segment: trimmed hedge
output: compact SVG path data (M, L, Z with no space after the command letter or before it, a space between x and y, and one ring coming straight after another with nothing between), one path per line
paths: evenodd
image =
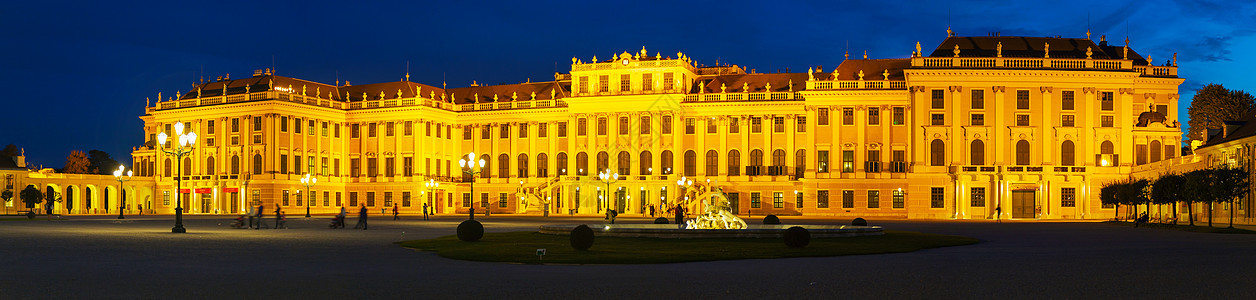
M856 226L868 226L868 222L865 219L861 218L856 218L852 221L851 225Z
M810 241L809 231L802 227L796 226L787 229L783 236L784 243L789 247L794 248L801 248L807 246Z
M586 225L581 224L573 229L570 234L570 241L571 245L574 249L583 251L589 249L593 245L594 239L594 232Z
M654 224L670 224L668 219L664 217L659 217L654 220Z
M484 227L480 222L473 220L465 220L458 225L457 230L457 236L459 240L470 242L478 241L484 236Z
M768 225L777 225L781 224L781 223L778 217L774 215L767 215L767 216L763 218L763 224Z

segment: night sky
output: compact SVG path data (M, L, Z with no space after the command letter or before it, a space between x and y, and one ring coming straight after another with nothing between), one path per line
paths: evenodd
M486 84L552 80L553 72L568 72L571 57L592 58L642 49L673 57L678 50L703 64L730 63L763 72L800 71L819 64L830 70L840 63L848 46L852 57L907 58L918 40L928 52L945 38L948 24L961 36L999 32L1003 35L1084 37L1089 24L1093 39L1103 35L1117 45L1128 35L1133 49L1161 64L1178 52L1181 78L1181 123L1194 91L1210 82L1256 93L1256 79L1239 68L1256 66L1256 39L1256 4L1251 1L1066 1L1041 8L1042 1L945 1L941 2L883 1L773 1L694 3L683 1L597 1L566 3L523 1L492 3L402 1L387 3L243 1L164 1L140 4L105 2L9 1L0 8L0 98L4 113L0 120L0 146L12 143L26 149L28 163L60 168L71 150L103 149L119 161L130 162L130 149L143 143L141 115L147 98L187 91L202 77L208 81L229 73L234 78L249 77L253 70L275 66L278 75L329 83L339 80L362 84L401 80L409 67L412 81L433 85L468 86L473 80Z

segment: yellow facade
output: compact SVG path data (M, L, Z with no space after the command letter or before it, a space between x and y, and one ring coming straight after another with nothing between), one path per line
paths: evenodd
M438 213L466 213L469 206L490 207L493 213L532 214L600 214L608 207L629 215L649 214L645 207L673 203L681 193L676 181L683 176L702 185L719 186L729 195L738 214L941 219L990 219L998 207L1008 219L1110 218L1115 212L1098 204L1098 186L1113 179L1128 177L1136 164L1174 156L1157 150L1180 142L1174 118L1143 122L1139 115L1155 109L1161 115L1176 116L1178 79L1175 66L1154 66L1131 50L1083 39L1001 37L950 37L929 56L918 50L907 59L848 59L829 72L818 67L806 73L758 73L735 66L702 67L682 53L665 56L644 49L599 60L572 59L571 73L555 74L555 81L443 89L407 81L362 85L316 83L260 72L252 78L215 80L147 108L144 131L149 140L175 122L184 122L201 137L183 167L190 213L239 212L248 204L280 205L290 213L305 206L306 193L316 195L310 209L317 213L337 212L343 206L377 209L398 205L403 213L419 213L426 202ZM174 192L176 166L170 156L153 146L133 152L138 167L155 180L159 211L172 213L173 205L163 195ZM487 163L472 189L457 161L472 152ZM308 171L319 180L307 193L299 180ZM620 175L615 182L600 181L597 175L603 170Z

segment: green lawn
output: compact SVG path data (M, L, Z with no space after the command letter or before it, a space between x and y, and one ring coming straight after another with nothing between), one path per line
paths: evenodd
M547 235L529 231L498 233L486 233L482 240L475 242L461 242L454 235L432 239L407 241L398 243L405 247L434 252L443 257L462 260L519 263L606 264L646 264L749 259L801 257L812 257L909 252L931 248L976 244L979 240L967 237L888 230L881 236L812 239L807 247L798 249L786 247L781 239L680 239L597 237L591 249L587 251L579 251L572 249L568 236ZM544 259L539 259L536 253L539 248L548 249Z
M1191 232L1210 233L1235 234L1256 234L1256 231L1237 228L1226 228L1230 223L1214 223L1214 227L1208 227L1206 222L1195 222L1196 226L1185 225L1159 224L1151 223L1140 225L1140 228L1151 228L1168 229ZM1123 221L1106 221L1105 223L1129 227L1135 226L1132 222Z

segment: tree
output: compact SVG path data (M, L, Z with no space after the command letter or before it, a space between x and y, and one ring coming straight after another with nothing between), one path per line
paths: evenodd
M118 167L118 162L110 157L110 155L106 152L98 150L91 150L88 152L89 168L89 172L95 174L109 175Z
M1230 204L1230 223L1229 228L1233 228L1233 218L1235 207L1233 202L1237 199L1246 196L1248 189L1248 176L1250 175L1247 171L1240 168L1221 168L1215 170L1211 186L1212 192L1217 202L1224 202Z
M21 200L25 203L26 208L31 209L35 208L37 204L43 202L44 195L39 189L32 185L28 185L25 189L20 192L20 196Z
M67 156L65 166L62 172L64 173L77 174L88 174L90 163L86 154L79 150L73 150L69 156Z
M1173 205L1173 214L1175 221L1177 214L1177 202L1182 200L1183 187L1186 180L1185 176L1177 174L1168 174L1160 177L1153 183L1150 195L1152 203L1162 205Z
M1107 205L1112 205L1116 207L1116 211L1119 212L1120 203L1117 199L1116 195L1119 188L1120 182L1109 182L1101 186L1100 191L1100 199L1102 204ZM1119 215L1119 213L1113 218L1116 219Z
M0 199L3 199L6 205L5 204L6 210L6 214L8 213L7 210L8 205L7 204L14 196L13 191L11 190L6 189L5 191L1 192L0 193Z
M1195 203L1207 203L1211 197L1209 183L1211 176L1212 170L1208 169L1202 169L1189 172L1183 175L1185 180L1182 187L1182 201L1187 205L1189 224L1194 227L1193 207Z
M20 155L21 153L18 147L13 144L9 144L2 150L0 150L0 155L8 156L11 157Z
M1187 136L1192 140L1205 140L1204 133L1206 129L1222 129L1224 121L1240 121L1246 113L1256 108L1256 98L1242 90L1228 90L1220 84L1208 84L1196 92L1188 109L1189 120L1188 124L1191 129Z

